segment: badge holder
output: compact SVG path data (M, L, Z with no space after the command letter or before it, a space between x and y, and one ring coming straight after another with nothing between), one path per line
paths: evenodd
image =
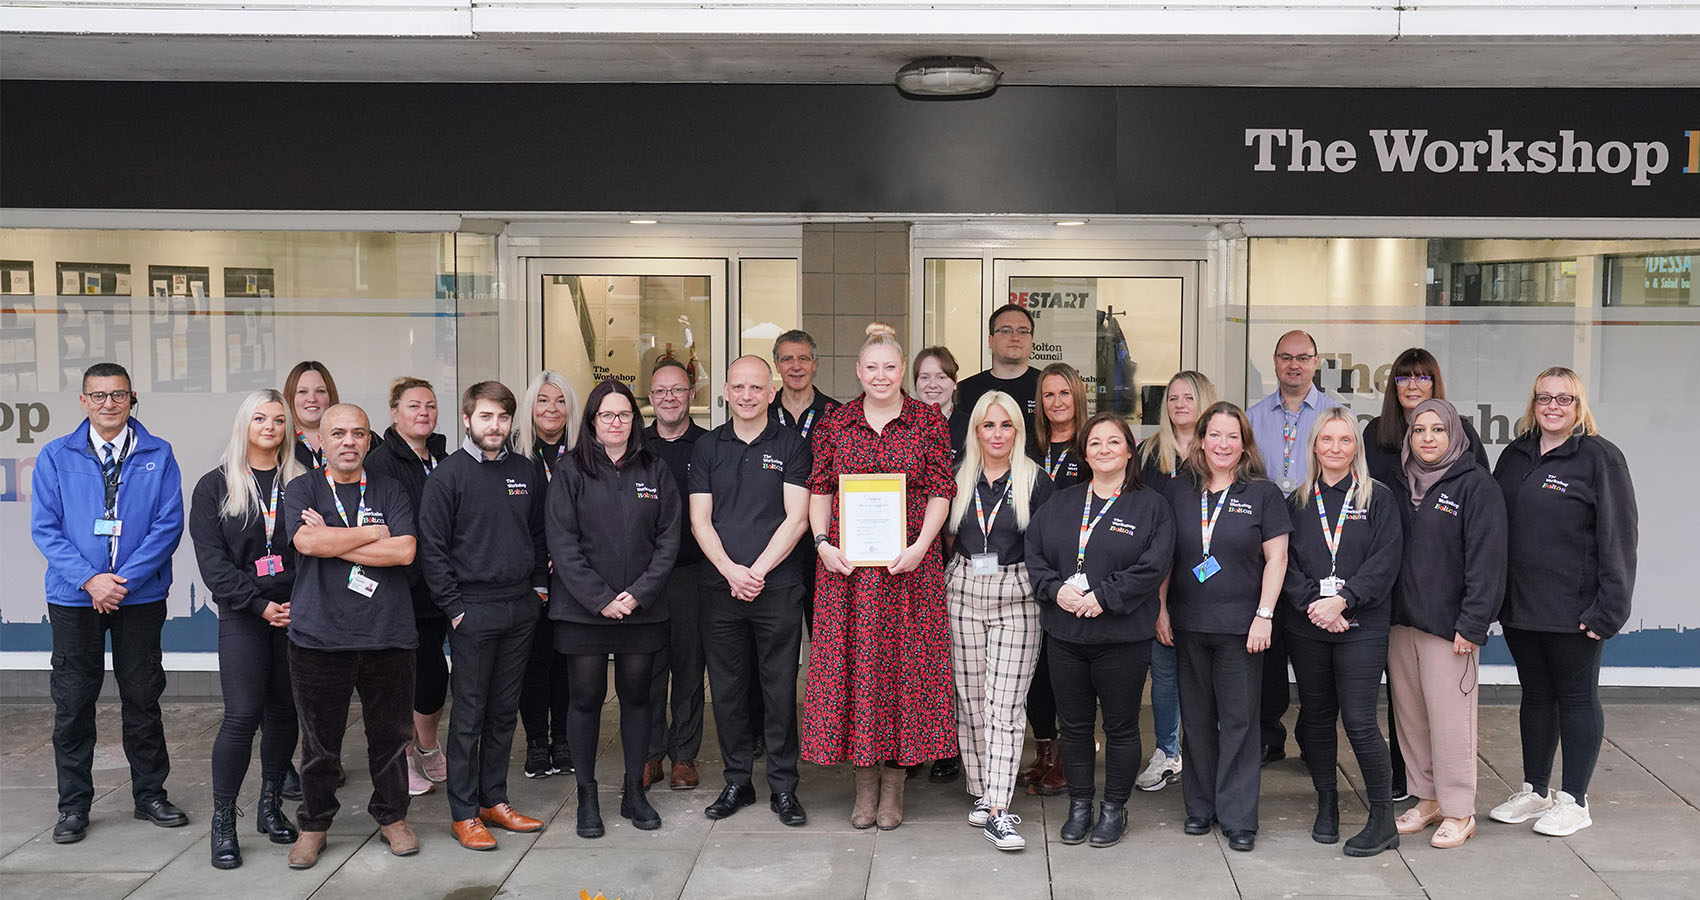
M348 584L350 590L367 598L373 597L378 586L378 582L364 575L359 565L351 567Z
M1090 592L1089 583L1087 577L1083 571L1078 571L1068 578L1065 583L1084 593Z
M999 567L998 556L994 553L980 553L971 555L972 575L979 577L993 576L997 574Z
M261 577L278 575L283 572L284 568L283 558L279 555L273 554L254 560L256 575Z
M99 536L114 537L121 536L122 522L115 518L97 518L94 524L94 535Z
M1321 579L1319 583L1320 591L1320 596L1324 598L1329 598L1337 596L1343 588L1345 583L1344 579L1332 576Z
M1191 570L1201 584L1221 570L1221 566L1212 555L1207 557L1197 566Z

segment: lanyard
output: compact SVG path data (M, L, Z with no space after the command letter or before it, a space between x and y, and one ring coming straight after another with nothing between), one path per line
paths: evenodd
M433 471L438 462L436 458L432 456L428 449L426 455L421 459L421 463L425 473L428 477Z
M122 467L133 449L135 441L126 434L125 439L121 448L115 448L116 452L112 474L107 476L105 470L106 460L101 458L104 494L103 498L104 502L105 518L117 519L117 504L119 487L122 481Z
M297 432L297 438L301 445L307 450L309 454L315 462L315 468L322 468L324 464L323 450L316 450L310 445L305 436L304 432L298 429Z
M801 436L807 437L812 427L812 424L816 417L818 410L814 408L810 408L806 416L801 421L799 431Z
M346 527L355 527L358 523L350 520L336 490L336 483L332 480L328 468L325 472L325 480L330 487L333 500L337 512ZM362 469L359 485L359 504L357 508L357 513L364 511L364 497L367 487L367 474Z
M1346 491L1334 530L1330 530L1319 484L1313 487L1325 544L1331 555L1331 566L1330 577L1334 576L1337 564L1337 556L1346 520L1356 483L1355 478Z
M1084 559L1087 545L1098 523L1119 498L1122 489L1118 487L1095 517L1091 516L1091 506L1095 495L1089 484L1086 494L1078 543L1076 572L1084 572Z
M273 539L278 511L281 488L282 471L280 466L274 475L270 492L269 504L262 504L262 511L265 522L265 529L266 557L272 556ZM258 494L258 478L251 473ZM334 485L332 492L334 497Z
M981 495L976 485L974 496L975 513L983 538L983 548L989 552L990 528L994 524L1004 502L1009 496L1011 492L1011 483L1006 482L1002 493L993 507L989 516L983 513Z
M1284 416L1283 433L1283 477L1289 476L1292 462L1292 456L1298 433L1299 420L1302 413L1289 413L1283 405L1281 409Z
M1054 480L1062 469L1064 461L1068 458L1068 449L1065 445L1057 455L1054 461L1050 458L1050 451L1047 450L1043 464L1043 467L1048 476Z
M554 463L558 464L560 460L564 455L567 449L564 436L562 443L555 445L555 458ZM554 464L546 462L544 468L546 482L552 482Z
M1207 559L1211 556L1210 549L1214 531L1222 511L1227 506L1228 496L1228 489L1224 490L1222 500L1213 512L1210 511L1208 501L1210 492L1206 489L1201 495L1201 529L1203 557Z

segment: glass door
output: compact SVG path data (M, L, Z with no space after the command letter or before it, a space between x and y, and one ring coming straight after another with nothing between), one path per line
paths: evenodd
M541 328L542 367L562 372L582 399L601 380L612 377L631 388L647 421L654 421L648 398L649 375L658 361L671 356L686 368L693 388L692 417L707 428L720 422L719 403L726 348L728 263L723 259L582 258L528 258L527 263L530 307Z

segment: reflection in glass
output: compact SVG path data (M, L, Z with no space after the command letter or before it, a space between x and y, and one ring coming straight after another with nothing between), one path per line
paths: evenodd
M710 399L700 389L712 364L707 330L710 326L710 277L703 275L547 275L544 280L544 367L560 371L583 397L602 379L612 377L628 385L643 407L646 420L654 414L648 407L649 374L660 359L671 357L683 365L696 394L692 403L692 417L705 426L710 420Z

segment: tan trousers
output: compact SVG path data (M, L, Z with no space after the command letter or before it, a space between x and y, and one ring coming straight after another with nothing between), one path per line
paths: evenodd
M1458 655L1452 651L1452 642L1407 626L1395 626L1390 629L1388 666L1393 685L1393 705L1398 741L1406 765L1408 790L1414 797L1438 800L1443 816L1463 818L1474 814L1476 795L1478 726L1478 654Z

